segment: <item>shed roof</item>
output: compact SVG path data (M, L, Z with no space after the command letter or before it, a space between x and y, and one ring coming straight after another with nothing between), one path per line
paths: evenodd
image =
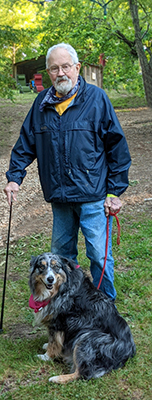
M16 80L18 74L24 74L26 77L26 82L29 82L30 79L32 79L33 75L39 71L45 70L46 66L45 62L46 58L44 55L41 55L41 56L36 59L36 58L24 60L19 62L15 63L13 67L13 76Z

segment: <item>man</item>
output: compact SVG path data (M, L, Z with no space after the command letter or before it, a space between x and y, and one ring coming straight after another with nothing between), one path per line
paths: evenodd
M76 51L68 44L62 43L49 48L46 59L46 69L54 86L41 92L37 97L22 126L19 139L12 151L9 170L6 175L8 180L5 192L10 205L11 190L15 201L19 188L26 173L25 169L37 157L39 176L45 200L52 203L53 217L53 226L51 251L66 257L71 258L77 262L77 251L78 231L80 227L85 237L86 253L91 263L91 272L95 286L98 286L104 262L106 234L106 224L109 211L116 212L121 208L121 202L118 196L125 191L128 185L128 171L131 161L129 152L125 137L112 106L104 91L97 87L86 83L84 79L79 75L80 67ZM106 266L100 289L114 301L116 297L116 291L114 287L114 261L112 255L111 237L112 233L112 217L110 216L109 242Z

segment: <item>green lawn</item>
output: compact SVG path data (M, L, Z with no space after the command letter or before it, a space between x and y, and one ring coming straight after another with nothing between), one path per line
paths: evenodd
M145 97L138 96L133 93L129 93L124 90L120 89L119 91L113 90L110 91L105 88L103 88L107 94L111 101L114 108L120 108L122 109L127 108L131 108L146 107L147 105ZM0 98L1 107L3 105L5 108L5 104L22 104L23 105L29 103L31 104L35 99L37 96L37 94L32 92L28 93L29 92L25 93L22 94L18 92L20 91L14 90L14 98L13 103L9 100L3 99Z
M29 264L31 256L39 254L50 249L50 237L39 234L24 238L15 243L11 244L9 255L9 273L6 290L5 309L3 326L4 330L0 337L0 391L1 399L43 400L79 399L86 400L150 400L152 395L152 277L152 221L143 213L135 219L128 216L120 215L121 233L121 241L120 246L116 245L117 230L115 220L113 226L113 252L115 260L115 284L117 292L117 307L122 316L126 319L131 328L137 348L137 353L134 359L128 361L124 368L113 372L99 379L95 379L88 381L80 380L64 385L51 384L47 381L50 376L68 372L68 367L60 361L44 362L36 358L37 353L41 352L42 345L47 339L46 333L44 329L32 327L33 321L32 311L28 308L28 301L30 294L28 284ZM89 269L85 253L84 238L80 232L79 239L79 262L85 271ZM0 296L2 292L3 281L2 277L5 266L5 251L1 249L0 276ZM31 334L26 335L27 327L31 327Z

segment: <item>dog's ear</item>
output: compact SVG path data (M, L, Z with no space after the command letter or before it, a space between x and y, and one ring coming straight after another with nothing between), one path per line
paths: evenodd
M36 267L37 261L37 257L33 256L31 256L30 267L30 273L33 273Z
M72 271L76 269L76 263L71 259L66 258L61 256L60 259L61 257L62 265L64 265L69 269L67 270Z

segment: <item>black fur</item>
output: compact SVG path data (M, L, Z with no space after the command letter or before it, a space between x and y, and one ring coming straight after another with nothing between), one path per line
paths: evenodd
M100 291L96 289L88 277L83 272L81 268L76 269L74 262L49 253L45 253L32 259L31 264L31 271L29 283L31 291L36 298L40 300L51 297L50 303L41 311L41 321L48 327L50 347L51 347L57 332L62 333L64 338L61 348L61 355L73 363L73 370L77 369L79 376L87 379L99 377L112 370L123 366L127 360L135 355L135 344L129 327L127 323L119 314L113 302ZM48 290L44 284L44 295L38 293L36 287L36 281L38 276L47 282L44 277L53 279L52 287ZM61 284L57 285L55 279L61 276ZM57 291L53 288L57 286ZM43 282L42 284L42 292L43 290Z

